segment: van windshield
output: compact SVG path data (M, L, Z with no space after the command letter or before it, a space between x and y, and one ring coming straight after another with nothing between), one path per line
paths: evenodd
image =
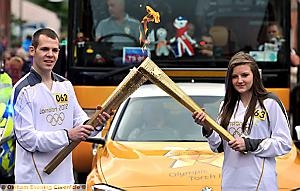
M68 51L70 58L70 70L74 71L74 79L77 74L85 76L83 82L100 85L100 81L107 85L112 81L114 85L119 83L130 68L141 63L148 56L161 68L227 68L228 61L232 55L239 51L245 51L255 58L261 68L270 69L285 69L289 59L289 24L285 18L288 13L288 2L275 0L165 0L92 0L86 1L78 0L76 6L73 4L73 12L74 22L71 30L73 34L70 38L73 44ZM270 25L276 26L276 36L270 37ZM159 22L155 22L156 14L159 14Z

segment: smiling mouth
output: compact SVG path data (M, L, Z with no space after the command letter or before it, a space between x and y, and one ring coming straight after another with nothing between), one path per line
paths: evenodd
M51 61L47 60L48 61L43 61L48 64L53 64L54 62L55 61Z
M245 89L246 86L235 86L239 89Z

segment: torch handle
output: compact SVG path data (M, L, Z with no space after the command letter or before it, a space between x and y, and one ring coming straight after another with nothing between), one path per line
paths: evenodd
M71 142L71 143L63 148L56 156L56 157L53 158L44 169L44 172L48 174L48 175L51 174L54 169L69 155L72 151L80 142Z

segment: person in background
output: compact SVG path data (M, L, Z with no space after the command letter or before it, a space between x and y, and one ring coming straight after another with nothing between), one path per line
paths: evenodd
M49 175L42 170L58 153L64 147L75 141L84 141L91 135L97 134L106 121L110 116L107 112L102 112L98 117L100 127L94 127L90 125L84 125L90 119L80 106L78 102L71 82L53 72L52 70L57 61L59 52L59 38L54 30L47 28L43 28L36 31L33 35L32 46L30 46L29 52L33 60L33 65L29 73L26 75L14 85L11 101L13 107L14 133L17 141L16 148L15 171L15 183L20 184L73 184L74 182L72 158L71 154L67 156L61 164Z
M15 56L16 56L20 57L23 61L23 65L22 72L23 70L23 75L28 73L29 72L32 65L32 61L30 57L29 58L29 53L24 50L22 46L18 46L15 50Z
M278 38L282 38L282 31L280 26L275 22L271 22L271 24L270 22L267 28L267 38L269 42L273 40L271 39Z
M22 47L27 54L29 52L29 48L31 45L32 40L32 36L31 35L27 35L25 39L24 39L22 43Z
M7 50L8 46L8 38L1 34L1 31L0 34L0 55L2 60L2 57L5 51Z
M291 66L290 70L291 78L290 76L291 80L291 85L290 83L292 90L298 83L298 67L300 64L300 59L298 54L294 48L291 48L291 52L290 56Z
M267 41L265 42L269 43L278 44L279 47L277 48L280 48L282 42L284 42L284 39L282 34L282 30L278 23L274 22L270 22L267 27L266 31L267 35ZM299 61L299 56L295 50L294 48L291 48L290 58L291 62L291 66L297 66L300 64ZM264 45L260 45L259 48L259 50L263 50L264 49Z
M192 116L196 123L203 126L203 133L208 139L209 145L214 152L224 152L224 158L222 172L222 191L259 190L278 190L276 167L276 162L275 157L286 154L292 149L292 142L289 125L288 116L282 103L277 96L271 93L267 92L263 85L259 71L258 65L250 55L243 52L237 52L231 59L229 63L226 78L226 88L224 100L221 105L220 113L218 119L220 125L233 135L234 139L228 142L223 139L209 124L205 123L206 115L203 111L195 111Z
M214 44L212 36L208 35L203 35L200 40L199 45L199 49L200 49L199 51L200 55L208 57L210 57L214 56Z
M285 41L282 34L282 30L280 26L277 22L271 22L267 25L266 32L266 38L263 44L259 45L258 50L263 51L263 50L265 51L271 48L272 51L279 51L281 47L283 42ZM270 46L271 45L273 46Z
M291 49L291 58L290 56L292 66L299 66L300 65L300 61L299 56L294 49Z
M282 34L282 30L279 24L275 22L270 22L267 28L267 42L270 42L274 44L278 44L280 49L281 42L285 42L281 39L284 39ZM297 72L297 67L294 66L300 66L299 55L294 48L291 47L290 57L291 65L291 84L292 88L297 82L297 76L298 70ZM263 46L261 44L260 48L265 46Z
M3 55L3 60L4 68L1 68L7 73L9 69L9 64L10 60L12 57L12 51L10 50L6 50Z
M21 59L22 59L23 64L22 65L22 76L23 76L29 72L32 64L31 61L31 57L30 59L28 53L25 52L22 48L18 47L18 48L14 50L10 49L7 49L4 53L4 57L5 69L4 69L7 73L11 73L9 71L10 65L10 61L12 57L17 57Z
M17 81L20 80L23 75L23 70L22 72L24 62L23 59L17 56L15 56L11 58L9 62L9 66L8 71L9 74L12 79L13 86Z
M152 103L151 105L149 104L145 104L141 112L142 112L142 116L140 120L141 124L137 125L130 133L128 137L128 140L134 140L132 141L140 140L138 141L149 140L160 140L173 139L179 137L178 131L175 129L168 126L167 120L168 118L162 113L168 111L167 109L156 103Z
M76 36L76 39L74 40L74 44L78 45L79 47L84 46L84 43L90 39L86 37L85 37L83 32L78 32Z
M12 81L10 77L4 70L4 62L0 57L0 184L10 184L14 183L14 178L13 174L14 170L14 161L15 141L12 134L13 126L12 114L10 104L9 102L12 91Z
M139 21L129 16L125 11L125 0L107 0L108 11L110 15L109 17L100 21L96 28L96 38L97 42L101 37L111 34L116 33L129 35L135 38L136 41L139 41L140 36L142 29L141 25ZM116 42L126 42L130 40L128 37L115 36L113 37L112 37L111 41Z
M0 91L0 103L7 103L11 95L12 85L12 81L10 77L5 70L5 65L2 59L0 57Z

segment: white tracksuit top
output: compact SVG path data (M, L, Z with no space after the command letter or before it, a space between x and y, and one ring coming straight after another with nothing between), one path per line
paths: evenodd
M235 137L239 137L243 136L253 139L264 139L259 145L257 149L253 152L249 152L244 155L239 152L233 150L229 147L227 142L221 139L219 135L214 131L208 138L211 149L216 152L219 146L223 146L224 152L224 160L222 170L222 191L255 191L262 173L262 176L258 190L263 191L278 191L277 185L276 164L275 157L288 153L291 149L292 145L292 141L290 133L289 124L286 112L282 104L277 97L273 95L264 100L264 104L269 116L270 122L270 127L268 124L266 113L259 105L257 105L252 129L250 135L243 134L241 129L247 107L246 109L241 102L236 104L234 112L232 116L227 130Z
M71 83L62 77L53 73L54 82L51 91L47 88L45 84L41 82L41 78L33 69L18 82L14 88L12 98L14 105L14 132L17 139L16 150L15 179L16 183L21 184L25 183L34 184L41 184L39 183L50 184L55 183L72 184L74 183L72 159L72 154L68 155L60 165L49 175L43 172L44 167L50 162L63 147L69 144L66 128L69 129L84 123L88 118L87 114L81 108L77 100Z

